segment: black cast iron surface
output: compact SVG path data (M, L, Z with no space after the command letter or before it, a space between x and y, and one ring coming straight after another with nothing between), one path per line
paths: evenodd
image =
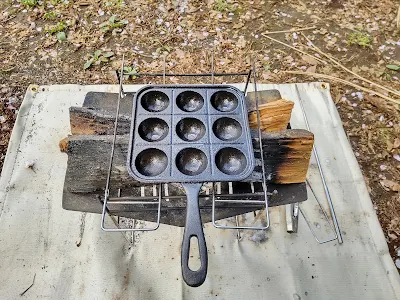
M170 86L147 86L138 91L135 97L133 106L130 145L128 153L128 170L132 177L142 182L199 182L222 181L239 181L249 176L254 167L254 157L247 117L247 112L244 94L234 87L213 85L207 86Z
M137 92L133 104L131 132L127 163L129 174L138 181L147 182L181 182L187 196L187 205L186 222L183 240L181 257L182 263L182 274L186 283L191 286L200 286L206 279L208 259L199 206L199 192L203 182L218 181L239 181L248 177L254 169L254 155L248 123L245 98L242 92L235 87L219 85L204 85L200 86L192 85L167 85L157 86L153 85L144 87ZM190 240L195 237L198 243L201 265L198 270L190 270L189 263Z

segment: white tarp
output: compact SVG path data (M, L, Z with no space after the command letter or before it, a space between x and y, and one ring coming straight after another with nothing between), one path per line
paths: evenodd
M117 91L117 86L90 86L68 85L40 87L38 92L28 91L19 113L10 143L0 182L0 299L141 299L296 299L400 299L400 284L399 275L389 255L386 243L371 202L359 167L344 133L339 116L327 89L318 84L259 85L259 89L278 88L284 98L296 101L291 123L293 128L305 128L298 100L300 95L304 101L311 128L316 137L316 143L343 234L344 244L340 245L336 242L320 245L316 242L302 217L299 222L299 234L286 233L284 207L270 209L271 227L263 244L250 241L251 232L244 232L243 240L238 243L235 231L225 231L206 224L205 231L209 257L208 275L204 284L197 288L190 288L182 281L180 265L180 248L183 229L162 224L157 231L137 234L131 246L120 233L107 233L100 230L100 215L66 211L61 208L63 182L67 165L67 155L59 151L58 142L70 133L68 107L82 104L87 91ZM322 237L331 235L311 194L302 207ZM316 194L327 207L317 169L314 163L310 166L309 177ZM124 86L124 91L136 91L140 86ZM28 161L35 161L34 171L26 167ZM23 296L19 295L32 284L35 275L34 285ZM109 219L106 225L114 226Z

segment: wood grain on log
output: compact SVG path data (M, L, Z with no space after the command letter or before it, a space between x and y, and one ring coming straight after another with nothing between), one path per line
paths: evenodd
M67 153L69 157L69 167L65 179L71 181L69 192L89 192L103 188L105 184L105 180L108 170L108 163L113 139L113 135L72 135L63 140L60 144L60 150ZM270 182L279 183L291 183L304 182L308 167L313 141L313 134L305 130L294 129L273 133L263 133L264 156L266 171L266 175ZM126 161L129 139L129 135L117 135L112 174L112 185L116 188L122 188L130 184L139 185L128 173L126 166ZM261 161L256 159L256 167L253 173L247 180L251 181L261 180ZM256 149L258 144L254 137L253 142Z
M285 130L287 127L287 125L290 121L291 114L294 104L294 102L282 99L268 103L259 105L259 110L261 130L269 132ZM257 111L249 112L249 124L251 128L257 128L258 126Z
M266 165L266 173L270 176L272 182L284 184L304 182L306 179L309 163L314 142L314 135L309 131L297 129L290 129L278 132L263 132L262 136L263 140L265 165Z

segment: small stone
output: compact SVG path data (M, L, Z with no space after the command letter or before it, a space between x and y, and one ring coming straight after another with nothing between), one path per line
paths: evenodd
M33 168L34 164L35 166L35 161L31 160L27 160L26 162L25 160L25 167L28 168Z
M8 104L14 104L19 102L18 98L14 97L10 97L9 99L8 97Z
M398 269L400 269L400 260L398 257L395 261L395 264Z

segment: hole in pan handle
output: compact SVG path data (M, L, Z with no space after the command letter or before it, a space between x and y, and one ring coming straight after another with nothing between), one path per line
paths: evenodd
M181 261L182 275L185 282L192 287L198 287L205 281L207 273L208 263L208 257L206 244L204 235L199 207L198 196L202 183L182 183L183 186L186 192L187 198L187 203L186 222L182 244ZM198 270L194 271L189 268L190 241L192 237L196 237L198 241L199 254L201 266Z

